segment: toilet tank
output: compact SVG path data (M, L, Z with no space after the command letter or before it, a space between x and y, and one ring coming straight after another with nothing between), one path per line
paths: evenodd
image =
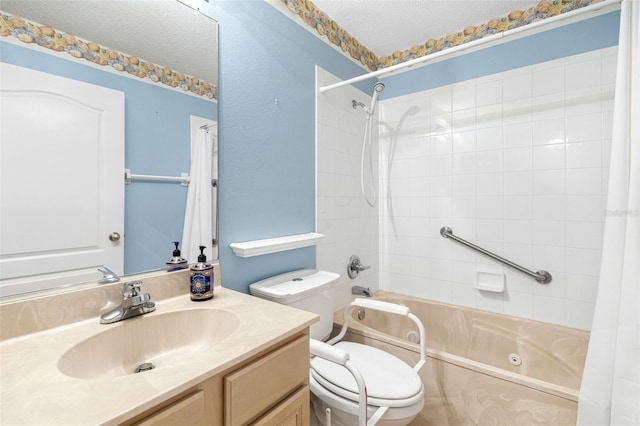
M310 269L305 269L279 275L251 284L250 291L252 295L296 308L315 313L320 316L320 321L312 325L310 330L311 338L322 340L328 338L332 330L333 320L333 310L335 295L335 287L340 275L335 273Z

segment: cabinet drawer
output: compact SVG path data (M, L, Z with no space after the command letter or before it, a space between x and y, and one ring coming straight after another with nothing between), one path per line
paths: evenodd
M310 401L309 386L304 386L255 423L254 426L308 426L310 421Z
M205 412L205 394L202 390L196 392L168 406L138 423L135 426L172 426L176 425L189 426L201 426L205 424L204 416Z
M225 405L224 420L226 426L237 426L244 425L262 415L268 410L302 385L307 385L309 370L309 336L305 335L287 344L271 353L224 378L224 397Z

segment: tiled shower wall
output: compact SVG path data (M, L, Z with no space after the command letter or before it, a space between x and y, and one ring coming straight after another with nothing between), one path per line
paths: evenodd
M381 101L379 136L381 187L379 230L380 245L379 272L380 288L411 295L584 329L590 329L598 281L607 185L617 47L590 52ZM545 285L440 236L440 228L450 226L455 234L533 270L546 269L553 275L553 281ZM504 271L506 289L502 294L480 291L474 287L477 270ZM332 182L327 185L346 197L341 202L351 205L352 184ZM353 219L344 221L345 228L367 228L354 217L361 213L357 209ZM340 145L341 138L328 138L336 141L334 150L355 150L355 145ZM350 151L350 167L355 171L355 153ZM318 165L322 164L324 154L319 147ZM334 131L329 123L324 131Z
M337 286L335 311L341 308L351 301L351 286L356 285L368 287L374 290L378 288L378 207L370 208L360 193L360 161L366 121L366 114L360 109L352 108L352 99L370 106L371 97L351 86L346 87L318 94L316 106L317 132L316 172L317 232L326 235L316 247L316 268L338 273L342 276ZM371 269L361 272L355 280L348 278L346 268L350 255L359 255L364 265L370 265ZM318 87L338 82L338 78L318 67L316 77ZM376 121L374 118L373 135L373 168L377 179Z

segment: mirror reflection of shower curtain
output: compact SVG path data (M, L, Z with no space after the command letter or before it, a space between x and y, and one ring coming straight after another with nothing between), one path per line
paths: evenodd
M212 181L215 133L206 129L199 129L191 139L191 154L190 183L188 189L181 249L183 257L190 263L195 263L200 252L198 246L207 246L204 252L208 260L213 259L212 242L214 234L214 221L212 205L213 201Z

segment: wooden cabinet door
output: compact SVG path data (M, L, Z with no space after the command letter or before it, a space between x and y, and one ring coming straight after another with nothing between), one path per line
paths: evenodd
M310 400L309 387L305 386L277 406L269 413L255 423L255 426L308 426L310 414Z
M138 426L173 426L177 425L184 426L203 426L206 424L205 419L205 404L206 400L204 391L198 391L181 400L170 405L157 412L135 425Z
M224 422L225 426L239 426L248 424L261 416L301 386L308 384L309 366L309 337L305 335L283 346L241 369L225 377L224 382L224 395L225 405Z

